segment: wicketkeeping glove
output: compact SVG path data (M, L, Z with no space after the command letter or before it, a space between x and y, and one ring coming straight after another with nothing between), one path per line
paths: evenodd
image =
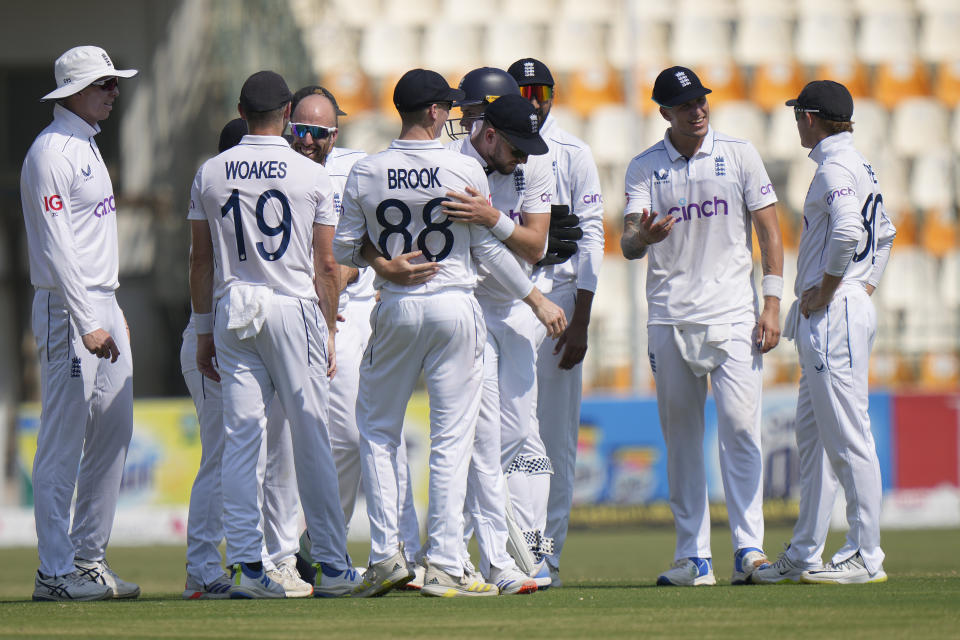
M583 237L583 232L579 227L579 217L570 213L569 205L551 205L551 218L548 236L547 252L543 259L537 263L537 266L547 266L559 264L567 261L577 250L577 241Z

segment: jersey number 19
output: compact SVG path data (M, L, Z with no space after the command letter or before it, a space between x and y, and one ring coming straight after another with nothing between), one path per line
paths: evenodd
M287 249L289 244L291 234L292 214L288 199L282 191L271 189L264 192L259 196L255 211L257 226L264 235L270 237L281 235L281 239L275 251L271 252L266 250L263 242L256 242L256 248L261 258L267 261L274 261L280 259ZM239 260L244 262L247 258L242 223L240 198L238 189L233 189L231 195L221 209L222 218L232 212ZM280 204L282 213L280 223L275 226L270 226L266 221L264 215L265 205L272 199L276 199Z

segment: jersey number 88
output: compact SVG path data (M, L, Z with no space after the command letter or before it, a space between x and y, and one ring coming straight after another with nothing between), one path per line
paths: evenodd
M453 232L449 228L454 220L448 218L441 222L433 222L432 217L433 210L449 199L441 197L437 197L425 203L422 212L422 216L425 226L418 235L416 239L417 247L429 261L440 261L446 258L452 250L455 239ZM382 254L388 260L392 258L387 247L389 237L394 234L400 234L403 239L403 253L409 253L412 248L413 238L408 228L412 220L412 213L407 204L397 199L388 199L381 202L376 210L376 217L378 222L383 228L377 243ZM439 252L434 253L427 247L427 237L432 232L437 232L443 235L444 243ZM401 217L399 223L391 223L386 216L387 210L393 208L399 210Z

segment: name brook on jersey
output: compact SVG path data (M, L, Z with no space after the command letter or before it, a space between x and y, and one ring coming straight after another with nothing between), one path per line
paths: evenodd
M393 189L439 188L443 186L440 182L437 175L440 167L433 168L413 169L387 169L387 189Z
M282 179L286 177L287 173L287 163L283 161L269 160L271 161L231 161L225 163L225 173L227 179Z

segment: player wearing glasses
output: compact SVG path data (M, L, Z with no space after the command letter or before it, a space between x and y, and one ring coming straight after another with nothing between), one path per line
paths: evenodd
M105 553L112 528L125 459L132 432L132 359L126 322L114 295L118 285L118 246L116 202L109 173L94 139L100 131L99 122L109 118L119 93L118 78L136 76L137 70L117 70L103 48L82 45L66 52L54 63L57 88L41 99L55 102L52 123L40 133L28 151L21 174L21 196L27 235L31 277L34 286L33 327L40 361L42 406L41 421L32 478L40 564L35 581L34 600L72 601L138 597L139 586L122 580L106 564ZM70 509L75 487L77 495L72 527Z

